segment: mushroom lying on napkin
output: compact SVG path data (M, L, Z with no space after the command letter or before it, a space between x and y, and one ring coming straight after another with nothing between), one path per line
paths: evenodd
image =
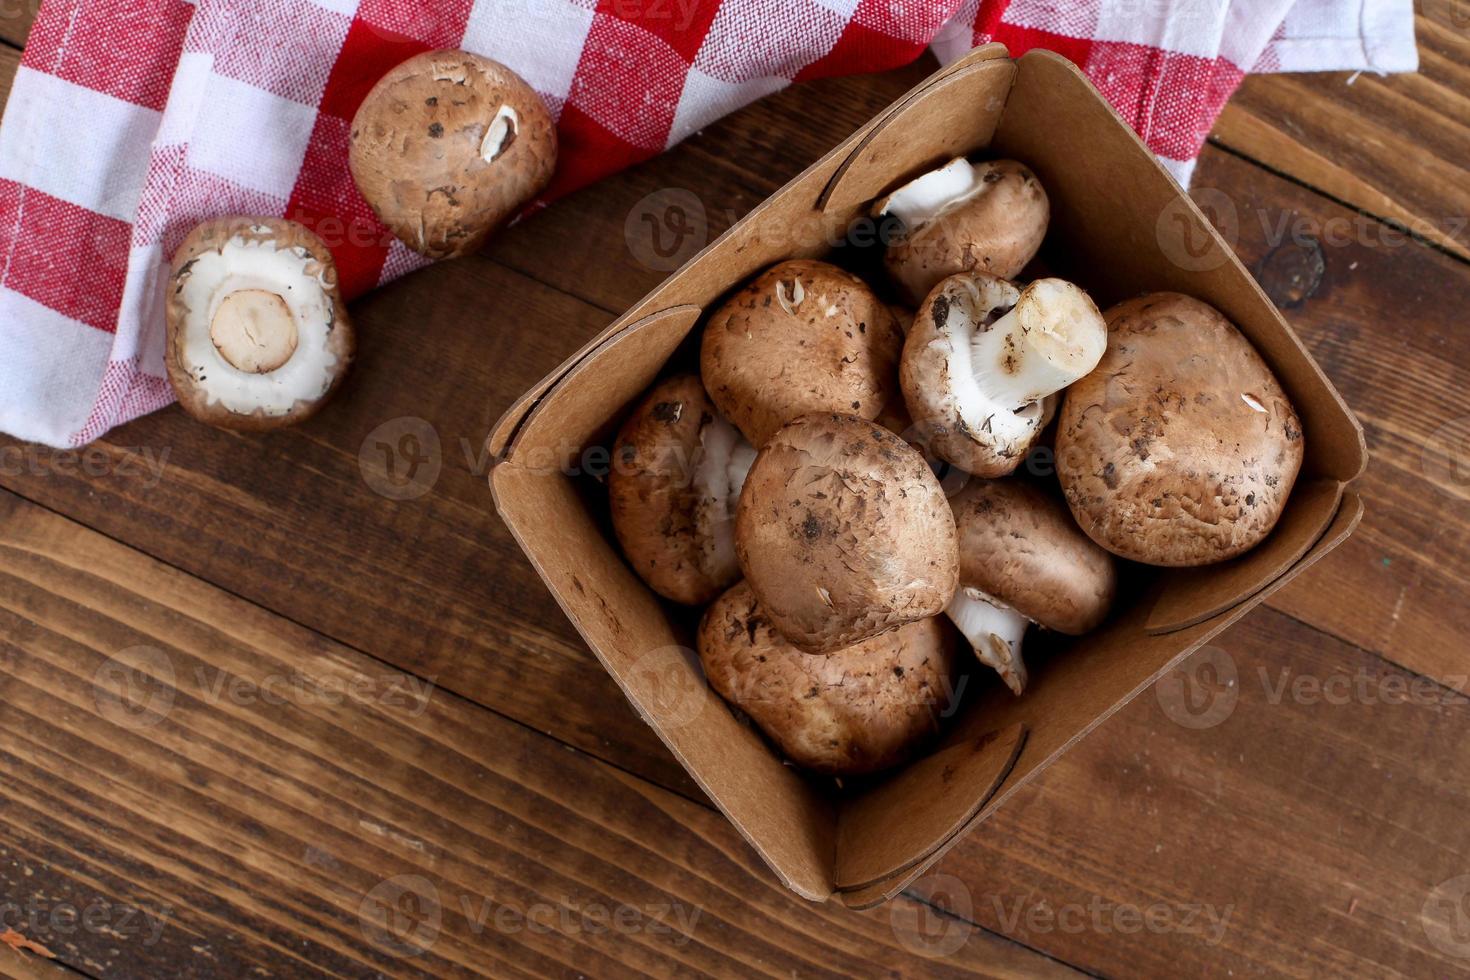
M340 292L331 252L315 234L295 222L276 218L237 217L207 222L189 233L173 259L165 314L167 331L165 362L169 379L182 407L197 419L222 428L257 430L281 427L306 419L324 404L345 375L355 350L354 334Z
M462 51L434 51L413 57L388 72L371 90L352 121L349 163L355 184L384 225L407 246L433 259L454 258L474 251L546 187L556 166L557 141L554 123L537 93L510 69L498 62Z

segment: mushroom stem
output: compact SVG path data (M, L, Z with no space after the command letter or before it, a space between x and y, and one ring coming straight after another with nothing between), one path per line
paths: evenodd
M699 458L696 462L692 484L698 499L697 520L704 525L715 559L721 564L735 561L734 520L737 503L747 475L757 453L733 425L718 415L712 415L710 421L701 429Z
M963 157L958 157L939 169L929 172L901 187L880 203L877 208L879 214L891 215L899 219L907 230L912 231L931 221L946 210L974 195L983 186L977 181L975 167Z
M950 317L969 317L962 328L970 331L971 373L978 387L998 406L1014 412L1062 389L1088 374L1102 357L1108 340L1106 326L1093 302L1077 287L1060 279L1040 279L1027 286L1014 307L981 312L979 300L970 310L952 309Z
M246 373L261 374L276 370L288 361L298 346L298 333L294 317L284 299L275 292L254 288L232 291L221 300L211 320L209 330L211 340L223 359L231 366Z
M1021 694L1027 682L1027 671L1021 656L1021 644L1029 621L1013 609L997 602L975 588L962 588L956 592L945 612L970 643L980 661L996 670L1014 694Z

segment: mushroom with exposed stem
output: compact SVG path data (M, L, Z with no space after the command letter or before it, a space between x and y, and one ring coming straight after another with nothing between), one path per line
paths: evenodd
M492 233L516 216L549 183L557 161L556 127L541 97L513 71L496 61L463 51L444 50L418 54L390 70L366 96L351 124L349 166L357 187L384 225L408 247L433 259L460 257L479 248Z
M871 773L900 764L939 730L941 719L952 710L958 639L942 618L927 617L822 656L811 656L792 646L776 631L746 582L733 587L708 607L699 628L698 648L705 675L714 690L756 723L792 763L810 770L838 776Z
M707 602L740 577L734 546L734 511L746 475L756 451L717 413L696 376L687 374L669 378L653 387L629 416L616 437L608 481L613 528L633 568L656 593L688 605Z
M353 330L339 289L335 263L325 244L305 226L279 218L239 217L214 220L197 227L185 239L172 260L165 314L167 337L164 366L181 406L197 419L222 428L260 430L289 425L309 417L325 403L346 374L355 350Z
M1028 679L1021 653L1023 637L1030 623L1077 636L1095 628L1106 615L1116 591L1116 573L1112 557L1079 530L1063 503L1029 483L1013 480L974 480L951 499L960 541L960 587L945 612L971 643L980 661L995 669L1013 692L1020 695Z
M1029 169L1014 160L1000 160L972 164L962 156L904 185L875 205L876 213L896 219L903 228L884 256L889 273L911 304L920 302L940 280L957 273L974 271L1006 279L1015 277L1039 251L1049 223L1049 202L1041 183Z
M908 410L932 453L967 472L988 478L1013 472L1049 421L1054 404L1050 396L1091 372L1107 347L1107 328L1099 312L1085 291L1060 279L1038 279L1022 289L1005 280L978 273L964 273L944 279L923 302L907 334L899 375Z
M1057 473L1075 519L1094 541L1121 557L1157 565L1188 567L1237 557L1265 539L1281 515L1304 459L1303 425L1280 383L1250 342L1215 307L1180 293L1155 293L1126 301L1107 311L1108 348L1096 371L1068 390L1056 433Z
M896 370L904 338L892 312L861 279L835 266L814 260L789 260L768 268L716 310L705 327L701 347L701 375L713 401L756 448L762 446L778 428L799 415L828 410L873 419L898 392Z
M801 416L779 429L756 457L740 497L736 523L736 551L741 569L775 628L794 646L807 653L828 653L943 610L953 596L959 572L954 520L942 488L922 456L895 434L872 421L832 412Z

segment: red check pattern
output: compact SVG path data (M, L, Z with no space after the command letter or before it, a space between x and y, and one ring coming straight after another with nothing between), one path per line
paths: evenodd
M1038 46L1058 51L1080 65L1153 150L1184 179L1219 109L1248 69L1365 68L1402 71L1415 65L1409 0L1277 0L1080 0L556 0L45 0L29 40L0 133L0 430L55 445L76 445L172 400L162 371L162 295L166 258L195 223L229 213L281 214L312 226L333 248L347 292L354 297L423 264L380 226L352 183L345 164L349 122L371 86L389 68L421 50L459 46L507 63L541 94L558 121L562 152L558 173L540 205L662 151L720 116L795 81L903 66L931 46L943 61L993 39L1017 54ZM55 125L66 118L87 120L82 128Z

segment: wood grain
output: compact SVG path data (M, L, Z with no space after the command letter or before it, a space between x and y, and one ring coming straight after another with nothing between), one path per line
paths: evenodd
M19 48L23 46L38 13L40 0L0 0L0 42Z
M1470 157L1470 8L1461 0L1420 0L1416 28L1421 64L1418 73L1385 76L1343 73L1261 75L1247 78L1218 119L1211 136L1214 141L1363 210L1394 221L1464 257L1470 257L1470 184L1466 177L1466 162Z
M359 360L333 407L302 427L266 436L239 436L203 428L173 408L114 430L96 444L91 475L67 456L1 441L0 484L309 627L693 798L700 794L585 649L492 511L481 444L493 421L520 393L612 318L606 309L628 291L633 272L614 261L608 274L595 253L632 257L605 244L623 233L621 202L654 172L647 166L619 178L607 197L584 193L527 221L491 254L438 266L377 292L353 309L360 340ZM886 77L880 86L852 78L823 90L837 94L829 129L801 134L811 144L774 154L765 181L800 169L825 137L833 142L906 89L911 79ZM437 444L438 478L419 476L428 493L402 501L382 496L385 457L406 433ZM544 278L574 280L569 270L585 268L592 300L566 295L508 267L507 254ZM665 157L691 181L710 164L705 139ZM811 110L811 96L798 88L797 114ZM642 276L649 286L664 273L644 268ZM706 137L728 141L741 134L722 130ZM572 234L561 211L583 227Z
M331 975L614 975L738 972L762 976L893 974L1065 975L1067 969L1001 938L967 927L967 943L939 964L913 956L935 923L911 901L868 914L804 903L783 889L719 814L607 766L445 691L408 688L405 675L14 496L0 495L0 763L1 880L6 894L34 895L42 922L28 934L80 971L105 976ZM376 925L380 900L404 912L398 947ZM69 928L55 910L105 907L89 928ZM122 908L147 910L162 928L147 931L119 924Z
M1145 693L1015 797L914 889L953 903L954 878L967 885L959 900L979 922L1098 975L1460 976L1470 961L1470 935L1452 935L1454 880L1470 871L1470 770L1455 764L1470 740L1470 701L1277 613L1255 613L1216 640L1207 661L1188 662L1190 711L1176 689ZM1154 924L1141 926L1118 908L1156 911ZM1202 907L1216 909L1213 927Z
M698 792L581 644L494 515L481 443L491 423L517 394L604 323L605 315L482 258L442 267L379 292L358 308L359 360L332 410L300 428L261 437L244 437L201 427L175 407L115 430L90 450L92 477L70 455L11 446L0 470L1 483L117 537L321 632L692 796ZM381 495L374 487L397 494L384 466L386 450L402 476L409 455L397 452L405 435L422 437L422 452L433 456L403 490L425 492L406 500ZM516 296L518 330L491 316L467 315L487 296Z
M20 61L20 51L0 44L0 108L4 105L9 96Z
M1359 486L1367 505L1363 523L1352 539L1270 600L1268 604L1406 667L1463 689L1468 678L1462 638L1470 627L1470 608L1462 599L1470 585L1470 405L1463 394L1470 385L1470 341L1461 329L1463 298L1470 290L1470 265L1415 243L1393 229L1283 180L1263 178L1259 169L1220 150L1206 149L1197 173L1194 195L1218 220L1243 258L1297 330L1365 426L1372 460Z

